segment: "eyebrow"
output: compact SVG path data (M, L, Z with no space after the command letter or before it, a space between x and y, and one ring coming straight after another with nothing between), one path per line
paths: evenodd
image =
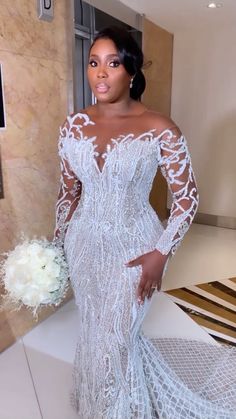
M109 58L113 58L115 57L119 58L119 55L117 54L109 54L105 57ZM91 59L91 57L95 58L99 58L99 56L95 54L91 54L90 57Z

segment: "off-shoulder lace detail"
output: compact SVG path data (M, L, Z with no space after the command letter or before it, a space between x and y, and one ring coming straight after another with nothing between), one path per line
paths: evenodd
M163 254L168 254L170 251L173 255L193 220L198 206L199 198L195 179L193 171L189 152L185 137L176 129L164 131L159 140L159 163L161 171L167 182L172 196L172 204L167 226L157 243L156 249Z

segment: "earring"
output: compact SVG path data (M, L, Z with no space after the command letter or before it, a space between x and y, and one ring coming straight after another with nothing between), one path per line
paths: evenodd
M132 89L133 85L133 78L131 78L130 83L130 89Z

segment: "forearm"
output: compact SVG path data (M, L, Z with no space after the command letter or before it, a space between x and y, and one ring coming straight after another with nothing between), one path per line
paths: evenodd
M69 191L67 193L63 193L60 191L58 199L56 206L56 224L54 232L54 242L63 246L65 237L68 227L70 221L78 205L80 198L81 193L80 188L76 190L76 194Z
M161 156L160 165L162 173L166 180L172 196L172 204L167 226L158 241L156 247L161 253L166 255L170 253L174 254L191 224L198 208L199 197L196 182L191 164L191 160L186 141L183 135L176 135L169 131L160 142L160 154Z
M178 216L174 209L173 209L169 218L166 228L160 237L155 248L159 251L164 255L173 254L175 253L183 238L187 232L193 220L197 210L198 204L198 193L195 198L191 203L188 209L187 208L183 211L178 214ZM174 208L174 204L172 208L173 208Z

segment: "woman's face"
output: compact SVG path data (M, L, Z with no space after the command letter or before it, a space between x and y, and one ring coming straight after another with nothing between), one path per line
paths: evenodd
M114 43L109 39L98 39L91 49L90 52L87 74L89 83L92 90L98 101L110 103L118 101L129 97L130 81L131 77L120 62L117 50Z

